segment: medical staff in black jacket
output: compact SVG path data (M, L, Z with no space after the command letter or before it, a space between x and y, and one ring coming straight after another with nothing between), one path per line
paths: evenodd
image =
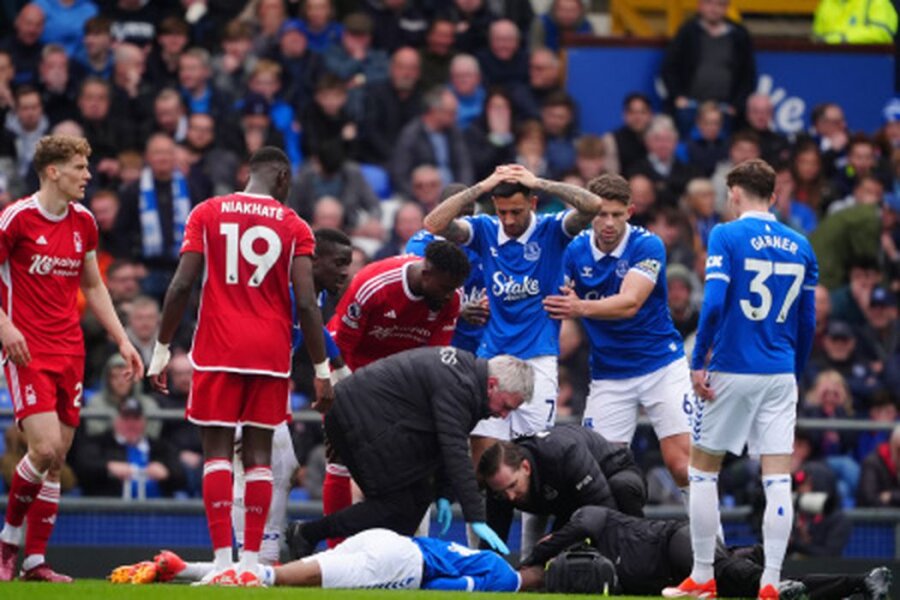
M286 537L294 559L310 554L320 539L347 536L371 528L381 527L412 536L431 502L438 498L438 519L447 529L451 515L448 500L457 499L466 521L493 548L506 551L505 545L485 523L485 510L468 452L468 436L478 421L489 416L505 416L532 396L534 374L527 363L505 354L486 360L452 347L428 347L395 354L356 371L335 387L335 404L325 418L325 432L365 495L364 501L316 521L290 524Z
M687 521L637 518L604 507L590 506L577 510L567 524L542 540L522 563L523 589L541 587L546 562L571 546L589 539L592 545L615 564L620 587L617 594L659 596L664 587L676 585L691 573L692 559L689 525ZM794 580L783 580L779 588L780 600L794 600L808 596L810 600L837 600L859 592L867 600L886 600L890 597L891 571L885 567L879 567L865 574L844 574L836 573L803 575ZM719 598L756 598L764 563L761 545L730 550L720 543L716 549L714 566Z
M554 427L546 431L519 438L512 442L499 442L486 451L479 462L478 476L491 492L487 503L488 523L503 540L508 536L514 508L537 515L554 516L553 530L561 528L578 508L594 505L617 509L624 513L640 517L647 498L646 483L628 448L612 444L597 432L578 425L567 424Z

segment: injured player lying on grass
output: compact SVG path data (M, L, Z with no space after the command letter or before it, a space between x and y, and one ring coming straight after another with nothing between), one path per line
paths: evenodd
M337 588L424 589L441 590L512 592L518 591L521 585L521 577L503 558L494 552L474 550L453 542L432 538L402 536L385 529L371 529L352 536L335 548L279 566L260 566L254 586L287 586ZM151 561L116 568L108 578L114 583L199 582L211 567L211 563L192 563L184 561L173 552L164 550ZM236 579L229 585L248 586Z

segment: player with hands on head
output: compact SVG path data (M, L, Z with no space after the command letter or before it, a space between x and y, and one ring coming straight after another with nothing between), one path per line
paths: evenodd
M165 297L162 321L149 371L154 389L165 391L164 371L169 355L169 345L181 319L195 281L204 272L198 321L190 356L195 369L186 418L200 426L204 454L203 495L217 567L204 582L220 584L248 583L258 578L259 551L273 491L271 460L273 430L288 418L288 398L291 363L292 314L288 281L293 285L297 313L307 350L315 365L315 408L326 412L334 398L322 329L322 318L316 302L312 260L315 244L311 229L291 210L284 206L290 184L291 168L286 154L275 147L263 147L250 157L250 178L244 192L212 198L198 205L188 218L180 262ZM242 461L246 480L244 549L237 569L232 566L232 461L236 426L242 425Z
M45 136L38 141L32 162L41 183L38 192L9 205L0 216L0 258L5 274L0 283L0 339L4 352L4 369L18 425L24 433L28 451L15 468L0 539L0 581L12 580L26 517L25 548L22 578L33 581L70 582L72 578L55 572L47 565L44 554L56 520L60 493L60 472L80 421L85 350L77 305L78 290L82 291L88 307L111 337L127 363L126 376L134 381L143 377L143 365L139 354L128 340L100 274L96 254L99 232L91 212L80 203L91 176L87 164L92 149L84 139L66 136Z

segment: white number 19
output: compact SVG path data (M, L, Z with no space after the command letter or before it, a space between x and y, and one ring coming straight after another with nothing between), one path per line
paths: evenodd
M258 287L275 264L281 253L282 243L277 233L267 226L258 225L249 228L241 235L237 223L220 223L220 233L226 237L226 283L230 285L238 285L238 256L256 268L247 283L252 287ZM267 247L264 253L259 253L254 250L254 243L261 239L267 243Z
M759 305L754 306L749 299L740 299L740 306L745 316L752 321L763 321L769 314L773 302L772 293L764 282L773 274L790 276L794 278L785 296L784 300L776 318L776 322L781 323L785 322L791 307L799 295L805 274L805 265L798 263L772 262L756 259L746 259L744 267L748 271L754 272L755 275L750 284L750 292L760 297Z

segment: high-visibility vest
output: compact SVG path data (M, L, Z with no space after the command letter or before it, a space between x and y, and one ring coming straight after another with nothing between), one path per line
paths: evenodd
M897 31L898 15L890 0L822 0L817 8L814 16L813 33L817 40L833 44L851 43L864 44L893 43L893 37Z

